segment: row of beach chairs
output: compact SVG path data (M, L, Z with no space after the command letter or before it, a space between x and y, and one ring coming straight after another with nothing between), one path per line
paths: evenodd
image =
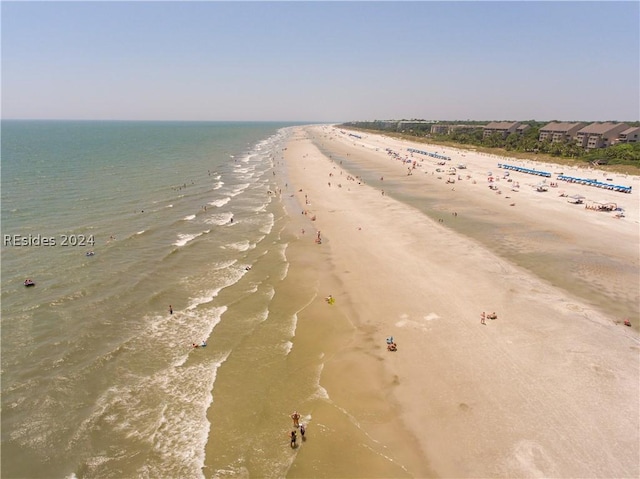
M498 163L498 167L501 168L511 170L524 173L531 174L544 177L551 177L551 173L527 168L510 165Z
M566 175L558 175L557 179L559 180L591 186L626 193L631 193L633 187L629 186L616 185L614 184L601 182L597 180L571 177Z
M449 161L451 160L451 158L447 156L440 155L434 152L429 152L421 150L414 149L412 148L408 148L407 150L412 153L416 153L425 155L438 159Z

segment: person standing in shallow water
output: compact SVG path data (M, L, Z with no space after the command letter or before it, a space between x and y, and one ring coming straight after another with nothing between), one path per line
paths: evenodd
M291 448L295 448L296 446L297 434L295 430L292 430L290 434L291 443Z
M300 415L296 412L298 411L294 411L291 417L293 421L293 424L295 428L299 427L299 423Z
M170 314L174 314L173 313L172 305L169 305L169 310Z

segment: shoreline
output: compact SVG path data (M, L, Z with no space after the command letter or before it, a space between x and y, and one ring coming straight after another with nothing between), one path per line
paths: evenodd
M283 189L282 196L291 219L291 233L297 237L288 250L292 271L311 266L319 294L300 312L294 347L308 352L321 345L323 364L319 386L329 394L312 405L312 419L308 427L311 442L297 453L296 457L286 477L413 477L433 477L433 471L424 463L417 443L405 445L391 457L387 453L389 437L397 444L412 433L404 427L398 426L399 406L384 393L380 394L388 386L380 355L369 356L370 361L360 362L361 343L372 339L363 337L357 324L358 314L349 297L348 286L340 276L333 259L331 240L323 240L321 244L316 243L318 224L311 215L303 212L313 210L313 204L305 204L304 192L293 187L299 180L299 171L291 171L290 162L300 154L305 155L308 145L299 150L299 129L292 137L284 154L285 176L288 187ZM324 299L330 293L337 302L330 306ZM415 465L408 471L406 463Z
M638 332L617 324L616 319L492 252L447 226L461 213L473 220L471 211L453 211L440 223L408 204L392 199L394 189L408 191L425 185L425 170L410 176L387 157L382 144L398 141L368 134L364 143L355 144L330 127L300 127L288 144L301 143L285 157L290 185L302 205L309 198L308 210L317 217L313 227L321 231L323 243L317 247L329 251L331 272L342 282L344 293L336 294L336 308L348 316L355 329L351 343L329 361L320 379L332 400L344 403L364 429L383 444L390 458L401 457L408 476L443 477L633 476L638 474L638 357ZM535 224L566 227L565 217L575 215L573 229L585 230L586 245L606 239L602 218L563 212L559 202L545 201L521 189L516 203L527 206ZM470 189L479 211L501 210L504 214L490 220L508 238L513 234L507 227L520 208L508 207L508 198L480 194L479 177ZM340 167L339 160L328 158L314 146L311 136L319 143L327 143L344 160L369 172L369 181L358 181ZM356 401L349 395L355 384L344 370L357 370L377 385ZM561 257L568 238L546 234L527 240L541 248L553 245ZM378 403L390 408L389 421L370 420L369 405ZM305 476L304 456L298 456L288 476ZM635 238L627 223L620 222L612 227L617 236ZM438 180L428 183L436 196L450 192L461 197ZM499 319L480 326L479 313L497 310ZM387 353L384 338L393 334L400 350ZM637 206L626 208L627 219L637 220ZM384 179L377 185L369 186L383 170ZM632 277L637 271L637 259L626 274ZM549 221L549 203L558 218ZM617 252L628 260L631 248ZM637 190L628 198L637 200ZM300 331L309 326L301 321ZM450 207L445 200L442 211Z

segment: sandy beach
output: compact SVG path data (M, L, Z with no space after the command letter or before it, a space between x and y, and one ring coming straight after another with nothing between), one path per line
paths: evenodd
M289 477L389 477L397 469L403 477L636 477L640 474L639 371L639 178L591 170L540 164L441 147L418 144L326 126L299 127L284 152L286 179L281 195L302 210L295 224L299 247L291 248L293 266L300 261L320 274L318 299L299 313L297 341L319 335L316 317L332 315L347 318L351 328L334 342L326 328L321 333L333 346L332 355L325 363L320 383L331 397L385 453L379 455L396 469L352 465L351 469L319 472L314 463L331 460L305 446L289 472ZM633 186L631 195L554 179L558 173ZM498 162L552 172L551 179L497 168ZM604 212L584 207L612 203L621 210ZM408 147L452 158L444 160L409 151ZM387 351L386 338L393 336L398 351ZM583 195L583 205L568 202L573 195ZM336 303L329 306L323 298L331 293ZM314 411L314 421L322 421L322 411ZM547 192L536 187L545 179ZM485 317L495 311L497 319Z

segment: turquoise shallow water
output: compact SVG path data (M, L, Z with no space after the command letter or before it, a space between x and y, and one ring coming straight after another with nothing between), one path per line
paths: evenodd
M3 121L2 132L2 477L201 477L210 426L206 416L215 395L218 369L236 351L245 349L268 328L270 341L278 346L268 352L269 358L287 358L295 331L296 313L280 306L278 315L269 314L275 286L287 276L286 239L283 232L287 217L275 192L274 164L287 136L286 123L200 123ZM190 346L204 340L210 343L205 350ZM36 287L24 288L24 278L34 279Z

